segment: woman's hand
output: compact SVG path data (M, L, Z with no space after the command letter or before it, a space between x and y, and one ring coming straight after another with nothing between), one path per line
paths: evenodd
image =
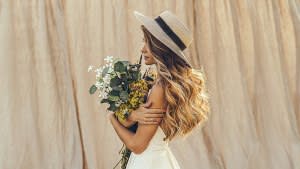
M113 118L115 118L114 112L109 112L107 115L107 119L111 122Z
M164 116L166 110L162 109L149 109L150 105L151 107L152 102L148 102L148 103L142 105L137 109L131 112L128 118L129 118L129 120L138 122L144 124L159 124Z

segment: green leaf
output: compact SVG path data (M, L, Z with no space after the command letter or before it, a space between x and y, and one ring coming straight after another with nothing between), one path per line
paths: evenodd
M91 94L94 94L96 92L97 88L95 85L92 85L89 90L90 95Z
M128 76L127 78L127 73L126 72L122 72L120 75L120 77L122 80L123 81L127 80Z
M131 64L133 65L129 65L129 72L140 72L141 65L139 64Z
M121 79L116 76L114 77L110 80L110 86L113 87L119 86L122 82Z
M134 82L135 81L132 77L131 79L128 79L127 84L130 84Z
M115 96L119 96L120 95L120 91L114 90L113 90L109 92L109 95Z
M102 75L102 77L106 77L104 76L108 73L109 67L105 67L103 70Z
M123 65L126 67L130 64L129 61L122 61Z
M116 91L122 91L123 90L121 86L113 86L112 89Z
M132 79L135 81L139 79L139 72L132 72Z
M103 77L99 78L99 80L97 80L101 83L105 81L101 78Z
M113 104L110 104L109 108L106 110L109 110L115 112L117 110L117 106L116 108L115 103L111 103Z
M119 61L115 63L114 66L114 70L117 72L125 72L126 71L126 67L123 63L122 61Z
M126 102L128 100L129 96L127 92L125 91L121 91L120 95L120 99Z
M118 101L120 99L119 96L117 96L109 95L108 98L110 101Z
M108 99L102 99L100 103L110 103L110 100Z

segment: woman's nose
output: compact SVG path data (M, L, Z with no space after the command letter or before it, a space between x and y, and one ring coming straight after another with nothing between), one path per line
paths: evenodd
M142 49L141 47L141 52L144 53L146 53L145 45L143 45Z

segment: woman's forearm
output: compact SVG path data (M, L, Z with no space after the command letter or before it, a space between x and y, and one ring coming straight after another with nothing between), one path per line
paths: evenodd
M119 119L118 121L124 126L127 128L131 127L133 125L137 122L138 122L136 115L137 111L136 113L134 109L132 112L133 113L130 113L127 119L123 120Z
M130 131L119 122L113 114L110 118L110 120L114 129L119 137L126 146L127 147L130 149L132 148L131 143L133 139L134 135L134 133Z
M117 120L125 127L128 128L135 124L137 122L130 120L132 119L128 118L124 120L119 119L121 120Z

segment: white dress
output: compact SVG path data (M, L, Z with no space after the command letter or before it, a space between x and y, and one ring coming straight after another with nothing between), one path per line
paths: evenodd
M128 161L126 169L180 169L180 167L175 157L171 151L168 145L168 142L163 140L165 137L165 135L163 131L160 126L159 126L156 131L149 144L145 151L140 154L136 154L132 152ZM150 89L148 93L148 97L152 90L152 89Z
M136 154L132 152L129 159L126 169L180 169L180 167L175 157L171 151L168 145L168 142L162 140L166 136L161 128L162 127L158 127L155 134L151 140L148 146L144 152L140 154Z

